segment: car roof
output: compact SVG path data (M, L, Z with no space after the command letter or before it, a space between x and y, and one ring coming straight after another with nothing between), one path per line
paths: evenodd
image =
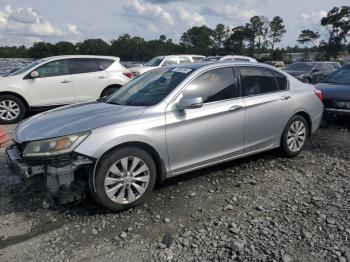
M111 56L107 56L89 55L61 55L59 56L53 56L40 59L40 60L44 61L48 61L62 59L82 58L92 58L107 59L111 59L120 61L120 59L119 57Z

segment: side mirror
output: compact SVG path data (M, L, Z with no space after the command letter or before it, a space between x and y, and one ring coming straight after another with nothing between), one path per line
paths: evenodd
M32 79L39 78L39 73L36 71L32 71L30 74L30 75Z
M203 101L202 97L184 97L179 100L180 101L176 104L176 108L179 110L192 109L199 108L203 106Z

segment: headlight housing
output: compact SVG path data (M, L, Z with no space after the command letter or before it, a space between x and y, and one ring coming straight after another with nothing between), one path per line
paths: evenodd
M71 152L89 136L91 132L84 132L82 133L74 134L50 139L30 142L26 145L23 153L23 157L38 157L53 156L60 155Z

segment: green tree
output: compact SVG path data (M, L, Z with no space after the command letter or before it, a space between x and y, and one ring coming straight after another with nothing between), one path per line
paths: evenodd
M210 49L212 48L214 44L213 37L213 30L204 25L203 26L197 27L193 27L189 29L185 32L183 34L180 41L180 44L185 47L190 51L194 53L207 55L210 53Z
M41 42L36 42L38 43L34 43L32 47L28 49L28 56L32 58L42 58L52 56L54 55L53 49L53 45L49 43Z
M217 24L215 29L213 31L213 41L215 49L219 50L220 49L222 48L225 42L229 37L230 35L230 31L229 27L224 25L225 24Z
M110 48L109 44L104 41L101 39L88 39L81 43L78 43L77 46L77 50L79 54L94 55L105 55L109 53L109 48Z
M281 17L277 16L275 16L270 23L270 30L269 35L271 43L271 50L273 51L275 47L275 44L281 42L283 36L286 32L285 25L283 24L283 20Z
M55 43L53 46L53 51L54 55L72 55L76 54L76 47L73 43L64 41L62 41Z
M248 36L247 28L243 26L237 26L231 30L232 33L224 43L225 50L232 53L240 54L244 53L245 47L245 41L247 40Z
M305 44L306 44L314 48L318 47L319 43L320 35L319 33L308 29L304 30L302 30L298 37L297 42L304 45Z
M327 30L328 34L328 39L321 42L321 50L323 50L327 59L332 58L336 59L339 55L342 49L342 44L346 42L350 34L350 6L342 6L341 8L335 7L327 13L327 16L321 19L321 25Z

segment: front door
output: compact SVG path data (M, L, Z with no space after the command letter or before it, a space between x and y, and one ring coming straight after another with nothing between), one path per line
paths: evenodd
M170 167L174 175L180 173L227 159L231 158L244 152L244 104L243 99L238 97L237 86L232 67L224 67L211 70L203 73L188 84L174 102L168 105L166 112L166 135ZM182 97L188 97L202 97L204 103L201 108L180 110L176 109L176 103Z
M57 60L49 62L33 70L38 72L39 77L34 79L30 78L30 74L26 77L27 87L28 92L31 102L32 106L36 107L60 105L69 104L74 101L74 93L73 95L71 76L69 68L69 62L66 58L62 60Z

